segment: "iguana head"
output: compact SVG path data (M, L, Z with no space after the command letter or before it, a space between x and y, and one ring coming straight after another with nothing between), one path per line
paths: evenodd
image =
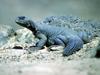
M25 27L26 27L26 28L30 26L29 19L27 17L23 16L18 16L15 21L18 25Z
M35 28L35 23L30 19L28 17L22 16L18 16L15 21L18 25L25 27L33 31L37 28Z

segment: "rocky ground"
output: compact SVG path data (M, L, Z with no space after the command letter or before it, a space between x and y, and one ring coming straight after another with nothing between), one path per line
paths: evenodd
M84 44L83 48L79 51L75 53L72 55L66 57L62 57L62 55L63 47L59 46L56 47L54 46L49 49L46 46L44 49L36 51L30 53L28 50L29 47L35 44L38 40L38 39L33 36L35 35L32 35L32 32L24 28L16 30L16 32L12 27L5 25L0 25L0 68L0 75L100 75L100 66L99 68L100 60L100 37L94 37L91 41L91 42Z

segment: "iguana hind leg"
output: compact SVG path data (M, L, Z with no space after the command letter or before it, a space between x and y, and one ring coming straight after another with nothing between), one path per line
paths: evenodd
M68 42L66 47L64 49L63 56L68 56L72 54L77 51L83 47L83 41L79 38L72 38L74 39L69 39L69 42Z

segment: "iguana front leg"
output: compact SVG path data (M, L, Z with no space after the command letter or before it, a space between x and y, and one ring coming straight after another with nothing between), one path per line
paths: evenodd
M36 44L36 47L39 47L40 49L44 47L43 46L46 44L47 40L47 37L43 34L41 33L39 34L35 37L39 38L39 40Z
M39 40L36 44L36 46L30 48L31 51L33 51L42 49L44 45L45 45L47 41L47 37L43 34L42 33L38 33L37 35L36 33L36 38L40 39Z

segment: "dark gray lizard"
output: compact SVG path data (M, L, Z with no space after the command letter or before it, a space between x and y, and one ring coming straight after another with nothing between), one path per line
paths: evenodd
M84 33L82 34L81 32L80 35L78 34L74 31L70 29L67 29L63 27L59 27L53 26L42 24L38 24L33 21L30 19L24 16L20 16L16 18L15 22L19 25L25 27L33 32L33 33L36 37L40 39L38 43L37 41L36 47L39 49L43 48L44 45L49 45L47 46L55 45L59 45L64 46L63 56L67 56L73 54L73 52L75 52L82 48L83 47L83 43L84 43L82 39L83 39L84 35Z

